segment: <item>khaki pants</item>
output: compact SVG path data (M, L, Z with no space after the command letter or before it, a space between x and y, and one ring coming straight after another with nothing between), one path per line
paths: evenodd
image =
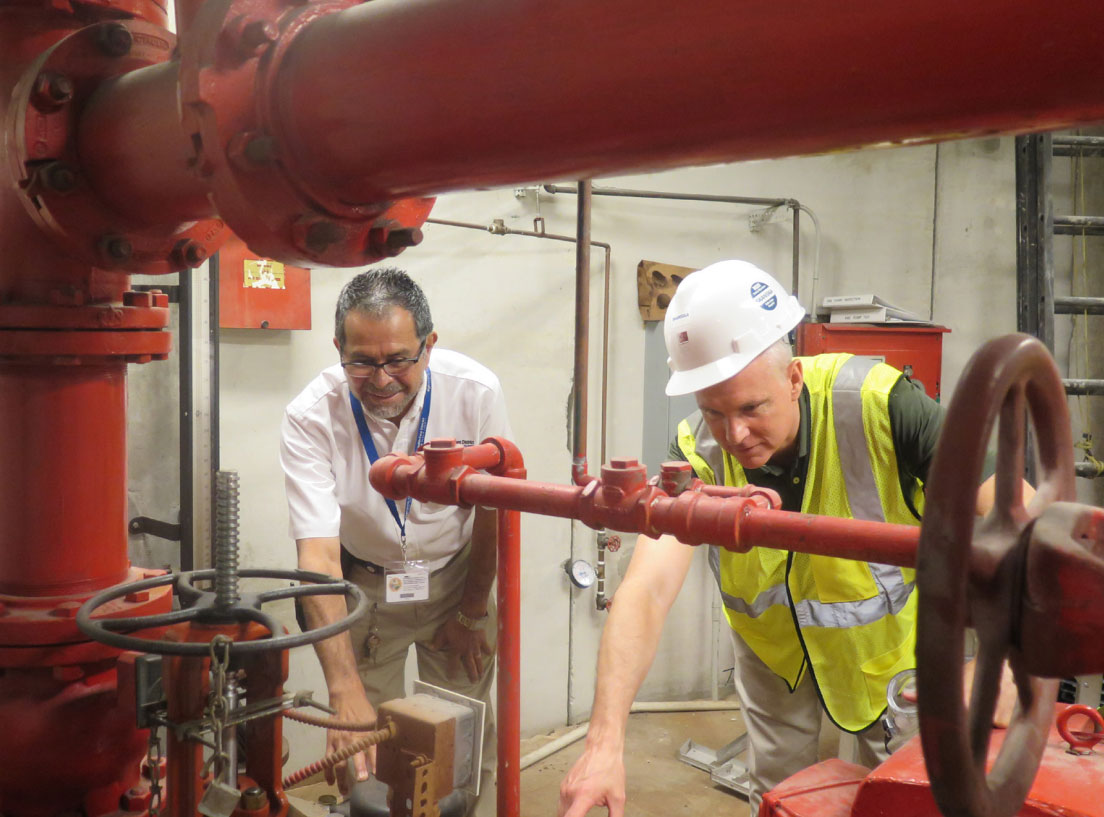
M808 671L791 694L786 682L767 667L734 631L730 629L736 657L734 679L749 739L748 759L751 815L757 817L762 795L790 776L817 762L819 738L822 721L822 705ZM885 732L880 720L856 735L858 763L874 768L889 756L885 746Z
M483 742L480 795L472 813L479 817L493 817L496 810L495 774L497 763L497 743L493 709L494 655L485 657L483 676L473 684L462 666L453 678L447 677L448 653L432 650L431 643L438 628L457 613L468 569L468 547L444 567L432 573L428 601L389 605L385 600L385 575L355 563L346 576L362 588L368 596L369 611L350 631L360 677L373 707L405 695L404 669L410 645L415 646L419 680L486 702L486 725ZM488 602L488 615L484 629L490 648L496 648L497 614L493 591ZM370 655L367 643L370 632L380 640Z

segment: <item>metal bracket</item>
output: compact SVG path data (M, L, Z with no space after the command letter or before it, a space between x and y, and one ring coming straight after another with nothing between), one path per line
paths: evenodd
M709 772L711 781L728 789L746 798L749 797L749 774L746 765L735 758L747 750L749 736L745 733L720 749L714 750L688 739L680 748L678 754L679 760L701 770Z
M165 522L142 516L131 518L128 524L128 530L131 535L146 534L171 541L180 541L181 535L181 524Z
M142 729L150 728L160 723L162 719L161 713L167 704L162 682L162 664L160 655L141 654L135 660L137 728Z

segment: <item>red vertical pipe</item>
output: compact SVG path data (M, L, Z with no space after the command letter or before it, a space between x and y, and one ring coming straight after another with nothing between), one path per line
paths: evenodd
M520 584L520 512L499 509L497 513L498 588L497 593L498 617L498 686L497 698L499 723L498 728L497 817L518 817L520 813L520 643L521 639L520 614L521 593Z
M109 586L125 579L127 573L126 394L125 362L96 365L1 365L0 375L0 594L20 596L66 595Z

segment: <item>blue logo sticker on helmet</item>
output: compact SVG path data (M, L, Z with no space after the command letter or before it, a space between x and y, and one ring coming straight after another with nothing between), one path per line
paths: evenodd
M773 292L768 284L760 281L751 284L750 293L754 301L763 309L769 311L774 310L778 304L777 296Z

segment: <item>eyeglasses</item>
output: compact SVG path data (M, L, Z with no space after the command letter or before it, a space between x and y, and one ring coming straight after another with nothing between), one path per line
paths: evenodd
M355 361L344 362L340 363L347 375L354 378L369 378L374 376L377 370L381 369L390 376L402 375L411 369L420 359L425 349L426 340L422 339L416 356L408 358L393 358L380 363L359 360Z

